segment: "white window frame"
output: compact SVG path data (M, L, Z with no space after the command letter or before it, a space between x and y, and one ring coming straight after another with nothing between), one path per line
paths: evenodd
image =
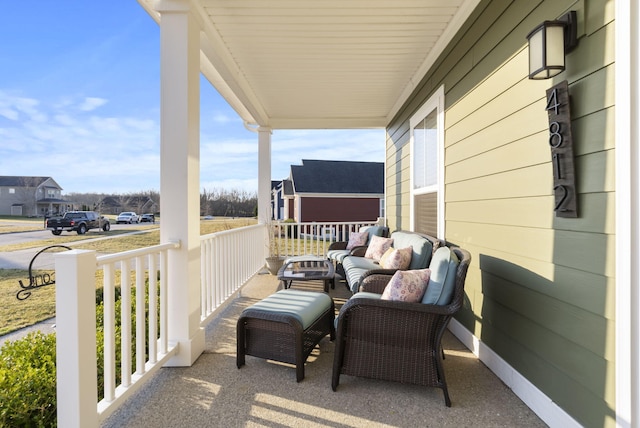
M437 192L437 201L438 211L437 215L438 231L438 238L445 239L444 174L444 137L445 111L444 113L445 97L444 86L440 86L422 106L417 111L410 119L410 227L412 231L415 229L414 208L414 199L416 195L434 192ZM414 152L415 154L414 128L426 118L433 110L437 111L437 164L438 169L437 174L437 184L434 186L429 186L422 188L414 189Z

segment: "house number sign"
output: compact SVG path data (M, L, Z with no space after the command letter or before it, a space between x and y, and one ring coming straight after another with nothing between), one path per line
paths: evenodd
M577 200L575 184L575 176L573 146L571 127L570 100L567 81L566 80L554 86L546 91L547 109L549 125L548 132L548 140L551 151L551 155L553 170L555 199L554 210L557 217L567 217L574 218L578 217L577 210Z

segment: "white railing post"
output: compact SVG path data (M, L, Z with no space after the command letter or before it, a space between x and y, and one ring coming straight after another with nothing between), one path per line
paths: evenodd
M58 427L85 428L99 427L96 402L97 381L96 358L96 308L95 304L96 292L95 284L96 258L96 251L82 250L69 250L55 255L56 285L57 397L57 423Z

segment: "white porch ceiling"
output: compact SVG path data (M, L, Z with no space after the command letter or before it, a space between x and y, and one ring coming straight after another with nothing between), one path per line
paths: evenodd
M201 29L201 71L245 121L274 129L371 128L385 127L480 0L191 0ZM158 23L161 18L154 8L158 0L137 0Z

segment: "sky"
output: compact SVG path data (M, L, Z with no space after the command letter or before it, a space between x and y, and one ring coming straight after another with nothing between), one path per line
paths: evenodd
M51 176L63 189L63 194L92 192L121 194L160 189L159 27L135 0L14 0L4 2L0 22L0 176ZM200 149L201 189L219 189L257 192L257 134L246 130L237 114L205 79L201 78L201 122ZM291 165L300 165L302 159L384 161L384 130L274 130L272 136L272 180L288 178Z

